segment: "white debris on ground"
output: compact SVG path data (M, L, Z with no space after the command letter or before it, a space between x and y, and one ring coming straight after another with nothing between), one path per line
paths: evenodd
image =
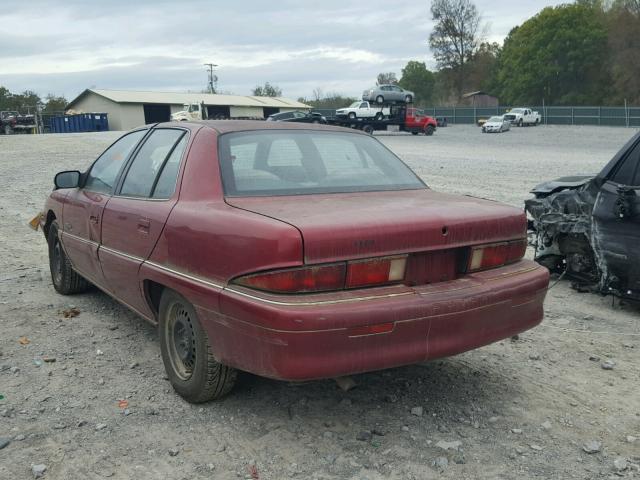
M174 393L165 375L154 328L98 291L71 297L57 296L50 284L45 243L42 234L28 230L27 223L42 207L56 171L86 167L119 133L0 137L0 319L0 479L126 478L227 479L283 479L564 478L640 478L640 308L595 295L576 293L564 280L549 292L543 326L510 339L455 357L386 371L352 376L358 387L341 389L333 380L309 382L291 389L290 384L245 375L233 394L220 402L191 406ZM521 207L529 189L539 182L567 174L596 173L635 132L631 129L586 127L544 127L516 129L500 135L482 135L477 127L449 126L432 136L380 135L379 139L417 170L430 186L442 191L492 198ZM78 315L63 315L75 307Z

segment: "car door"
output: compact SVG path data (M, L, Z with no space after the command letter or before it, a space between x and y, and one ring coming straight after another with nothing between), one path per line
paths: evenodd
M138 271L143 261L149 257L158 239L168 217L177 200L176 188L181 162L189 137L188 131L181 128L154 128L128 164L114 195L110 200L104 210L102 226L102 238L98 254L103 273L109 288L118 299L144 315L151 316L138 277Z
M390 97L391 100L398 101L404 100L403 90L399 87L395 86L391 86L390 88L392 97Z
M83 176L81 187L73 190L68 194L63 205L61 232L61 241L67 255L76 271L93 283L105 289L105 284L99 264L97 252L100 240L102 216L103 211L110 198L118 176L134 148L147 132L146 128L124 135L103 152Z
M640 196L640 140L623 156L602 185L597 197L593 212L594 234L596 243L595 247L600 252L609 270L608 275L610 281L613 275L621 280L620 287L636 291L640 290L640 269L632 266L640 266Z

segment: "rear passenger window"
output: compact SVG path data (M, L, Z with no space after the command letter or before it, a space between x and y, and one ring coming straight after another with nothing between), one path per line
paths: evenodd
M152 193L152 198L163 199L167 199L171 197L175 191L180 162L187 143L187 135L185 134L175 146L164 166L157 181Z
M156 179L176 142L184 135L184 131L175 129L158 129L153 131L150 136L141 147L129 168L120 191L120 195L132 197L150 197Z
M639 142L621 162L613 174L610 178L612 182L623 185L639 185L640 180L638 177L640 173L636 173L640 160L640 144Z

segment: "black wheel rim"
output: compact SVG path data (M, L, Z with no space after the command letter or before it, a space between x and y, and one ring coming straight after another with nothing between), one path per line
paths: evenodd
M51 270L53 281L56 285L60 285L62 283L63 267L63 254L61 245L58 239L56 238L53 246L51 260Z
M169 357L173 370L181 380L187 380L192 376L196 360L196 346L194 326L193 324L194 320L187 309L181 303L175 303L169 310L169 316L166 323L166 335Z

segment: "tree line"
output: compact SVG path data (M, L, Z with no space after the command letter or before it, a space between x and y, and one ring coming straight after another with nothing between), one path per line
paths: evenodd
M631 104L640 104L640 21L640 0L578 0L574 3L544 8L536 15L511 30L502 44L482 42L484 31L480 28L481 16L476 7L470 0L432 0L431 11L436 25L428 41L439 69L431 75L420 67L418 83L404 73L416 72L416 65L408 64L399 83L407 88L426 83L433 83L431 95L423 96L423 102L431 104L457 104L464 93L481 90L497 97L505 105L526 104L585 105L622 104L625 100Z
M21 93L12 93L7 88L0 86L0 111L17 111L20 113L33 113L39 104L42 106L42 113L48 114L61 113L63 112L68 102L64 96L57 96L53 94L49 94L43 99L33 91L27 90Z
M403 67L399 80L394 71L378 74L378 83L397 83L402 87L415 92L415 103L424 106L461 104L464 93L482 91L498 97L502 105L538 105L544 102L550 105L620 105L624 103L640 106L640 0L576 0L575 3L546 8L510 31L502 44L486 42L487 28L482 26L482 15L471 0L431 0L431 14L435 24L428 40L437 68L431 72L424 62L412 60ZM300 99L318 108L336 108L352 100L336 93L322 98Z

